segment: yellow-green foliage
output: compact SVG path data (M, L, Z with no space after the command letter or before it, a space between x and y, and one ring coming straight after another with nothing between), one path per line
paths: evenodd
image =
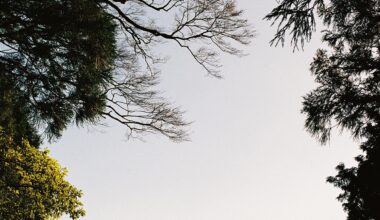
M50 157L48 150L39 150L29 144L28 140L23 140L21 144L16 144L14 140L10 137L5 135L0 130L0 219L13 220L43 220L57 218L67 213L73 219L77 219L85 214L82 204L79 200L82 193L63 178L67 175L67 170L61 167L56 160Z

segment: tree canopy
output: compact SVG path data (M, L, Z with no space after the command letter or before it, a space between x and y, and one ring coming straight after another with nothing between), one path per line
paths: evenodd
M198 0L170 0L159 3L155 1L135 0L122 1L112 0L34 0L25 2L9 0L2 0L0 4L0 68L2 84L0 101L8 105L1 106L1 110L8 109L5 115L8 119L0 122L4 129L10 128L21 136L25 135L37 146L42 132L51 139L59 137L64 129L73 122L79 125L99 122L103 118L111 118L127 127L130 135L141 132L160 133L175 141L186 140L186 123L182 118L182 111L171 105L154 90L159 78L156 64L163 59L155 55L150 48L161 41L171 41L190 53L194 59L211 75L218 76L217 50L226 53L237 55L241 54L234 43L248 44L253 33L247 21L242 18L242 11L236 9L234 0L212 0L208 1ZM22 128L18 127L18 121L24 121ZM155 22L161 20L168 20L168 22ZM153 13L157 17L148 17Z
M126 126L129 136L138 133L160 133L175 141L182 141L187 139L186 127L188 123L182 119L183 112L160 96L155 87L159 82L159 71L156 64L163 61L162 57L155 55L152 48L160 42L173 42L186 51L211 75L219 77L219 69L218 56L220 52L236 55L242 55L236 44L248 44L253 34L248 22L242 16L242 12L236 8L234 0L169 0L160 2L140 0L35 0L25 1L4 0L0 2L0 126L1 130L0 137L0 219L45 219L56 218L66 213L75 220L85 214L79 199L82 193L63 179L67 172L59 166L57 162L48 156L48 152L37 150L45 137L50 140L59 138L64 130L73 123L77 125L95 124L108 117Z
M57 218L67 213L73 219L77 219L85 214L79 199L82 194L81 192L64 179L67 173L66 169L61 168L57 161L49 157L47 150L39 150L30 145L28 141L24 140L19 144L14 141L12 137L7 135L1 129L0 134L0 219L15 220L43 220L53 218Z
M349 131L354 137L363 140L361 148L365 154L357 157L358 166L353 168L347 168L342 164L337 167L338 175L334 177L329 177L327 180L344 191L338 198L348 213L348 219L380 219L380 178L379 174L380 168L380 81L380 2L376 0L284 0L264 18L278 23L277 33L272 41L273 44L284 43L288 32L291 36L291 41L295 48L303 47L305 42L311 39L312 34L316 29L316 17L319 17L326 28L323 32L322 41L328 44L329 49L319 49L310 67L318 87L304 97L303 108L302 112L307 116L305 125L307 129L323 143L328 142L332 128L338 128Z

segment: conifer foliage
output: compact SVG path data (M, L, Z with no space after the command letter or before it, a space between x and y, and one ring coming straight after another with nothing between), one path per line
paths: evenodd
M175 141L186 140L186 123L182 118L182 111L171 105L153 89L158 82L157 62L163 61L161 57L155 55L151 48L159 42L170 41L187 51L210 75L219 76L217 59L220 52L238 55L242 54L235 44L248 44L253 33L247 21L242 18L242 11L236 9L234 0L213 0L209 1L197 0L169 0L160 2L140 0L119 1L103 0L37 0L25 1L4 0L0 1L0 69L2 84L7 85L2 88L0 101L8 104L0 107L7 110L6 118L15 118L17 111L10 111L16 108L23 113L18 116L20 121L25 121L23 128L31 139L38 139L35 135L43 133L50 139L59 137L71 122L79 125L99 122L103 118L110 118L126 126L130 135L138 133L160 133ZM13 125L1 124L6 129L16 132L21 132L16 126L16 120ZM153 22L161 17L169 22ZM12 99L16 102L11 104L6 100Z
M67 172L61 169L56 161L50 158L46 151L38 149L46 136L49 141L59 138L64 130L72 124L81 125L98 123L105 118L112 119L126 126L129 136L141 133L159 133L174 141L182 141L187 139L186 127L188 123L182 117L183 112L169 103L154 89L159 82L159 72L156 64L163 61L162 57L155 55L152 49L158 43L170 41L189 53L210 75L219 77L218 56L220 52L235 55L243 55L236 45L241 44L248 44L253 34L248 22L242 16L242 11L237 9L234 0L175 0L157 1L135 0L0 0L0 7L0 219L44 219L56 218L66 213L75 220L85 214L79 199L82 193L63 179Z
M302 47L311 37L316 28L316 18L320 18L326 28L323 32L322 40L329 46L328 50L321 49L317 51L314 60L311 65L311 71L317 83L317 88L312 91L304 97L303 110L307 117L305 127L324 144L329 140L331 129L338 128L349 131L356 138L362 140L361 148L364 154L357 157L358 165L352 168L346 168L342 163L337 167L338 173L335 177L329 177L327 181L344 190L337 198L343 202L344 209L348 212L348 219L380 219L380 81L380 1L376 0L284 0L265 18L279 24L277 32L272 42L273 44L284 43L288 32L295 48Z

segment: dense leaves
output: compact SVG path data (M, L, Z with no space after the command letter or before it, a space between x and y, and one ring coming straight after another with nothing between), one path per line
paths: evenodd
M15 220L43 220L53 218L57 218L67 213L73 219L77 219L85 214L80 201L81 192L74 187L63 178L66 176L67 171L59 166L56 160L49 157L47 150L39 150L32 146L25 140L18 144L9 136L5 135L1 130L0 139L0 219Z
M278 31L272 42L284 42L286 34L290 31L295 48L309 39L316 26L315 13L319 16L327 29L323 31L323 41L329 46L328 50L318 50L311 66L311 71L314 76L318 86L304 97L303 110L307 117L306 122L306 128L323 143L329 140L331 129L336 128L349 131L356 138L363 140L361 148L365 154L357 157L358 166L353 168L347 168L342 164L338 166L338 175L327 180L344 191L338 198L344 205L345 209L348 213L348 219L380 219L380 183L379 179L380 167L380 60L380 2L376 0L284 0L265 18L280 21Z
M56 161L48 157L47 152L37 150L46 135L49 140L60 137L63 131L73 123L80 125L97 123L104 118L110 118L126 126L131 137L136 133L160 133L175 141L182 141L187 139L186 127L188 123L183 120L181 110L172 106L154 89L159 82L159 77L156 65L163 60L161 56L155 56L151 48L158 43L169 40L189 52L196 62L200 65L211 75L219 77L218 51L235 55L243 54L233 43L248 44L253 34L247 21L242 18L242 11L236 9L235 0L170 0L166 1L124 0L32 0L28 1L0 0L0 126L2 130L0 140L0 219L42 219L55 218L68 213L74 220L84 214L78 199L81 193L63 179L67 171L61 169ZM171 21L157 24L151 20Z
M0 5L0 76L1 83L0 102L15 101L0 107L1 112L6 109L8 119L0 121L5 130L14 127L13 131L25 135L37 145L41 131L51 139L59 137L64 129L73 122L79 125L98 122L103 118L111 118L127 127L130 135L141 132L160 133L175 141L186 140L185 122L182 118L182 111L172 106L153 89L158 82L158 72L155 64L163 59L152 54L151 48L161 40L171 41L189 52L193 57L208 73L217 76L217 53L211 45L226 53L240 55L241 51L235 48L232 43L248 44L252 33L246 20L241 18L242 12L236 9L234 0L214 0L210 1L190 0L184 1L170 0L161 4L154 1L134 0L128 1L90 0L35 0L27 1L1 0ZM156 12L165 19L172 20L159 26L152 22L146 10ZM18 121L24 120L23 128L18 127ZM8 120L19 113L21 118Z
M7 133L12 134L14 138L20 143L23 138L27 138L33 146L39 146L40 142L40 139L36 130L34 126L32 126L28 120L27 121L30 109L22 103L20 103L22 99L18 90L14 88L14 84L7 79L4 75L0 75L0 104L1 108L0 115L0 124Z
M101 110L104 109L105 99L103 88L107 80L111 78L111 69L115 55L115 26L104 11L90 0L74 1L21 1L5 0L0 2L0 56L0 64L1 78L6 79L11 88L11 93L15 94L18 109L30 109L26 112L31 126L45 125L46 132L50 137L59 136L61 132L73 118L79 123L94 120Z
M348 168L341 164L337 167L338 173L335 177L330 177L326 180L345 191L339 195L338 199L343 202L344 209L349 213L348 219L357 220L380 219L380 213L379 209L380 199L380 147L380 139L379 135L380 131L379 127L373 127L369 133L378 134L369 136L366 141L362 144L361 148L365 153L365 155L359 155L356 159L358 163L357 167Z

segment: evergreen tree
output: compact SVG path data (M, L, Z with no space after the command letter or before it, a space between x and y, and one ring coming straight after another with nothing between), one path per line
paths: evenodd
M358 162L357 167L347 168L341 163L337 168L339 173L334 177L329 177L327 181L344 190L337 198L343 202L343 206L348 213L348 219L380 219L380 81L380 1L374 0L284 0L265 17L269 20L279 21L279 25L272 44L284 43L287 33L291 34L291 41L296 49L310 39L316 27L316 14L322 21L326 28L323 32L322 41L328 44L329 50L318 50L311 66L311 71L318 85L319 86L304 97L303 108L302 112L307 115L305 127L323 143L329 140L331 130L336 127L351 132L353 137L363 140L361 147L364 153L356 158Z
M213 0L209 1L197 0L170 0L160 4L154 1L136 0L125 1L107 0L38 0L26 1L2 0L0 4L0 77L1 83L0 102L14 101L8 105L0 105L0 111L14 111L6 114L10 117L20 114L21 120L0 120L2 126L6 129L13 127L15 132L26 135L32 141L41 133L35 133L42 130L50 139L59 137L64 129L73 122L79 125L98 122L107 117L115 120L128 127L130 135L141 132L160 133L175 141L186 140L185 128L187 124L182 118L182 111L168 104L153 88L158 82L158 76L155 64L162 59L153 54L150 48L160 41L171 41L189 52L197 62L205 68L208 73L218 76L217 52L213 49L212 45L224 52L237 55L242 53L231 44L233 41L243 44L249 43L252 33L246 20L241 18L243 13L236 9L234 0ZM173 21L159 26L150 21L149 16L145 11L154 11ZM15 128L24 120L23 128Z
M252 33L246 20L242 18L242 11L236 9L234 0L170 0L161 2L140 0L33 0L26 1L0 0L0 128L2 128L0 136L0 219L44 219L57 218L63 214L69 214L74 220L85 214L78 199L82 193L64 180L66 172L60 168L57 162L47 156L47 152L38 150L45 134L50 139L59 138L62 132L72 123L79 125L96 123L105 118L110 118L126 126L131 136L137 133L160 133L175 141L181 141L187 139L186 130L187 123L182 118L182 111L172 106L154 90L159 78L156 63L162 61L161 57L155 55L151 49L158 42L171 41L190 53L194 60L210 74L218 77L218 51L241 56L241 52L232 43L248 44ZM150 14L158 15L172 21L160 26L151 21Z

